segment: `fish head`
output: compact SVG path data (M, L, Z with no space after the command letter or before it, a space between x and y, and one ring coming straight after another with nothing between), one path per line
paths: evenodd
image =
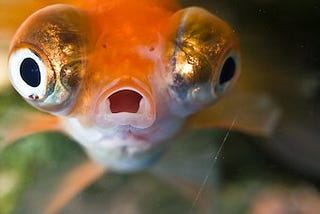
M9 57L9 76L13 86L26 101L40 110L59 116L66 122L64 127L68 133L87 148L91 148L93 156L97 157L103 150L119 151L118 160L125 154L129 156L142 150L148 150L156 144L174 136L182 126L186 117L211 105L236 81L240 72L240 62L238 42L232 29L224 22L203 9L194 7L178 10L147 5L125 1L111 6L107 3L98 7L86 6L82 8L60 4L46 7L38 11L27 19L18 30L12 41Z

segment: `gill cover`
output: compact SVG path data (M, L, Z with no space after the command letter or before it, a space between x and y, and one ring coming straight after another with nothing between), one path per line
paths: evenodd
M88 41L86 33L88 28L87 19L83 12L73 7L65 5L53 5L40 10L29 17L21 26L16 33L10 48L9 61L9 76L13 86L23 98L33 105L41 110L57 114L65 114L69 111L78 92L86 63L86 54L88 47Z
M239 60L239 50L237 38L231 28L223 21L203 9L195 7L191 7L176 12L171 18L167 43L165 48L164 59L167 66L165 78L169 86L169 93L172 100L171 104L172 111L179 115L187 115L200 110L210 105L218 99L235 81L239 75L240 71Z

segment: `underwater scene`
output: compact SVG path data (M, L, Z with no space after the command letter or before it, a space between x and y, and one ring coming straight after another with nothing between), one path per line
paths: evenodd
M80 69L87 61L79 56L85 51L94 52L88 67L110 62L107 68L120 67L124 70L132 66L126 60L132 56L129 50L117 60L117 54L128 47L122 44L122 38L105 33L107 38L112 38L115 43L98 46L100 40L93 42L87 41L102 33L83 35L86 30L95 31L78 12L51 14L48 19L72 19L72 26L62 25L72 29L68 38L57 38L58 42L67 44L63 54L76 58L76 64L70 64L60 76L60 94L50 98L50 103L39 103L48 92L38 92L42 76L32 81L22 71L22 66L42 71L34 62L47 62L38 59L39 55L26 48L16 48L29 36L37 38L37 22L27 25L14 36L21 23L39 9L55 3L78 4L74 1L0 0L0 214L75 213L167 214L176 213L215 214L316 214L320 212L320 14L320 2L313 0L298 1L252 0L243 1L237 0L178 0L180 8L201 7L220 18L216 19L203 10L193 9L184 11L170 19L160 19L168 14L159 12L159 19L154 18L146 19L139 7L149 1L137 1L137 7L131 7L131 3L121 11L127 12L125 21L114 18L108 25L136 20L135 15L142 18L141 26L125 29L129 36L124 42L129 45L151 40L149 49L139 49L139 54L147 55L146 59L135 58L132 65L149 68L149 59L157 59L159 49L174 56L161 58L159 68L166 68L177 64L184 68L174 68L178 73L167 93L159 92L151 99L147 88L133 90L135 82L116 90L107 100L120 105L111 108L112 113L127 112L122 114L131 120L114 116L110 120L118 126L130 126L126 134L137 133L138 145L133 147L125 139L121 151L112 148L105 159L102 149L98 146L90 150L101 130L108 125L104 116L95 119L99 127L93 130L84 113L103 114L104 107L99 100L109 89L96 96L97 106L94 110L86 105L94 89L100 87L102 77L95 73L83 74ZM58 115L67 115L64 110L72 105L74 115L80 115L76 120L57 121L56 116L47 116L38 109ZM214 48L207 47L205 42L212 37L207 27L207 17L221 38ZM181 26L191 23L190 38L200 30L204 32L197 41L190 40L191 48L183 46L184 33L190 33ZM210 88L212 82L218 85L206 104L208 93L204 92L192 100L193 93ZM155 1L172 11L180 10L173 0ZM201 73L188 80L190 73L185 74L183 60L192 65L192 71ZM21 62L20 71L21 78L16 81L10 73L17 62ZM123 128L110 133L105 141L112 144L119 134L122 138ZM152 81L150 88L166 88L168 83L159 82L156 76ZM163 145L150 147L143 144L144 134L150 142L163 141ZM212 57L212 75L205 73L207 64L203 58ZM125 94L130 98L130 108L123 109L121 100ZM52 90L51 80L56 74L49 74L44 86ZM48 58L61 57L62 53L48 50ZM108 57L95 53L105 49L112 51ZM41 30L41 42L49 42L46 32ZM150 14L158 14L157 6L150 4ZM20 54L25 54L34 61L19 60ZM77 74L67 78L71 69L80 70ZM127 71L138 80L143 74ZM136 116L125 114L142 110L143 114ZM55 61L47 63L54 68L61 65ZM220 74L214 73L214 68L222 65ZM85 78L83 85L86 89L75 88ZM21 89L21 79L30 85ZM191 94L184 95L188 89L196 85ZM132 109L131 104L137 102L139 110ZM99 0L89 0L87 5L96 4ZM151 123L159 125L153 129L147 129ZM55 49L55 43L42 48ZM183 39L172 38L172 31ZM196 81L204 81L208 81L200 87ZM170 95L179 101L173 99L161 99ZM158 37L157 28L165 38ZM36 93L24 94L36 88ZM231 70L231 74L224 74L224 70ZM138 34L132 33L132 29L138 30ZM154 113L154 102L158 112ZM154 38L160 45L154 45ZM226 54L222 50L232 50ZM72 102L78 94L80 98Z

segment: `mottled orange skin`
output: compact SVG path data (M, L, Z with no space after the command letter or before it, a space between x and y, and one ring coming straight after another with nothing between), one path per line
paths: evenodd
M76 114L84 114L93 107L90 104L96 95L95 92L101 91L113 81L118 79L122 82L116 86L129 86L133 84L132 78L137 79L146 86L149 87L150 81L150 76L155 70L155 64L153 59L148 55L155 51L157 45L162 42L160 40L165 36L167 23L171 15L180 8L175 2L170 0L162 1L158 0L154 1L144 0L135 1L125 0L110 1L92 0L79 5L83 10L86 10L91 20L92 32L92 39L95 43L92 44L92 50L88 55L88 63L86 71L83 78L83 85L73 111ZM134 87L139 87L135 84Z

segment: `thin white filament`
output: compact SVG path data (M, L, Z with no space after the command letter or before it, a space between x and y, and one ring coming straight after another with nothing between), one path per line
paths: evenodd
M237 120L238 114L234 116L234 118L221 143L216 153L214 154L213 152L210 158L211 159L213 160L211 166L208 170L198 191L194 200L192 204L191 211L193 210L199 200L200 197L207 183L211 173L220 155L223 148L229 137L230 133L234 126Z

